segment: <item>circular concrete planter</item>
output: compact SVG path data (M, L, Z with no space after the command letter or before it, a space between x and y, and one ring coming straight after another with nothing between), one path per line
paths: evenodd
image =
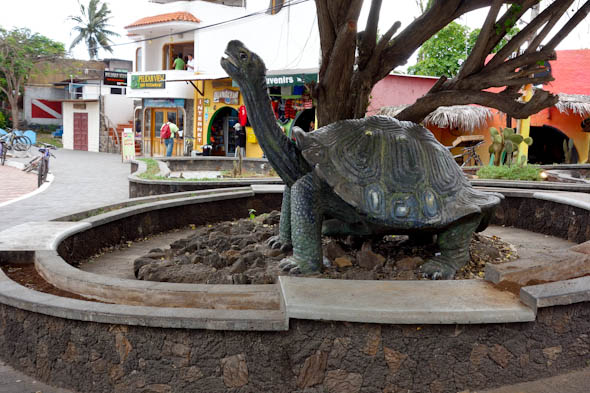
M140 160L133 160L131 166L131 174L129 178L129 197L133 198L182 192L210 189L240 187L263 184L282 184L282 180L277 177L264 177L193 181L176 179L164 180L152 180L144 179L138 176L146 171L146 163ZM187 171L231 171L238 159L231 157L199 157L195 158L179 157L177 158L161 158L157 159L160 169L159 175L166 177L172 172ZM266 159L243 159L243 170L263 175L270 173L270 167Z
M548 376L585 366L590 352L590 308L587 303L590 284L579 284L575 296L559 297L559 305L525 307L515 295L497 290L487 282L351 282L332 280L285 278L278 285L222 288L215 286L141 282L93 277L70 266L108 245L189 224L201 224L245 216L249 207L261 212L278 207L281 199L280 186L254 186L229 190L198 191L170 196L144 199L102 214L85 213L70 217L81 221L54 220L27 242L11 243L9 237L21 239L31 229L24 224L0 235L0 261L34 262L41 273L57 285L105 300L125 300L110 304L59 298L22 287L0 274L0 343L6 363L51 384L86 392L212 392L395 391L402 390L448 392L486 388ZM527 191L508 191L495 222L525 228L540 228L542 232L582 242L590 238L589 202L568 195Z

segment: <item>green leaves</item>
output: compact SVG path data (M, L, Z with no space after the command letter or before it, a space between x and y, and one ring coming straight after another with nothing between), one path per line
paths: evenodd
M458 73L462 63L467 57L473 47L475 40L470 35L470 30L467 26L461 25L455 22L452 22L437 33L423 44L418 53L418 64L408 67L408 72L413 75L446 76L452 77Z
M120 35L108 29L110 16L111 12L106 3L100 4L100 0L90 0L87 8L82 4L80 4L80 16L70 16L69 19L79 24L72 29L78 33L68 48L71 50L81 42L84 41L87 47L89 56L92 60L97 57L100 48L111 53L113 52L111 44L110 36L117 36Z

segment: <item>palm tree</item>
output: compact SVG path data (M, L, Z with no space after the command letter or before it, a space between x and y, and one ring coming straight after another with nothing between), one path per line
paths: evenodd
M110 25L108 22L111 13L106 3L100 4L100 0L90 0L87 7L79 2L81 15L79 16L70 16L69 19L77 23L73 30L78 32L78 36L72 41L69 51L83 40L84 40L88 49L88 53L91 59L97 58L99 48L112 53L114 49L109 45L112 43L109 36L119 36L119 34L107 29Z

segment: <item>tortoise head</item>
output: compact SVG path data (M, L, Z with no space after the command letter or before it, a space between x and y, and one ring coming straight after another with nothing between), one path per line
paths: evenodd
M226 57L222 57L220 62L222 67L232 79L239 83L249 80L253 81L261 79L263 80L266 72L266 68L264 63L260 57L246 48L243 43L237 40L234 40L229 42L225 51Z

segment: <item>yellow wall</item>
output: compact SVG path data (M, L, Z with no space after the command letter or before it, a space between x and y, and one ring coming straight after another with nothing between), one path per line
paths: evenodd
M195 150L202 151L202 146L208 143L208 132L213 115L220 109L224 107L229 107L238 111L239 107L244 104L241 91L239 95L239 101L237 105L230 105L219 102L213 102L214 92L227 89L235 91L239 91L238 87L232 87L230 78L223 79L207 80L194 82L199 89L205 93L202 96L195 88L195 97L194 128L193 130L195 138ZM261 158L263 153L258 143L253 143L249 142L247 137L246 150L246 157L257 158ZM209 100L209 104L203 106L202 121L202 129L199 131L199 99ZM251 131L251 127L247 127L247 132ZM201 133L201 139L199 139L199 133Z

